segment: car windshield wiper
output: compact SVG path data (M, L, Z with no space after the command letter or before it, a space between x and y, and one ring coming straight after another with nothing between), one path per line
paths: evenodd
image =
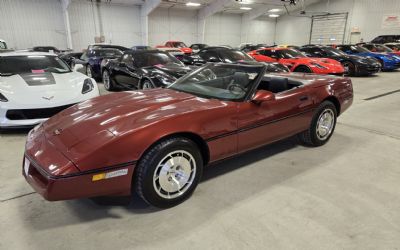
M11 76L16 74L14 73L0 73L0 76L6 77Z

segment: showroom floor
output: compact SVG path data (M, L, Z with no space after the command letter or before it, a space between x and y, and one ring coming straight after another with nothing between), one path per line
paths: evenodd
M328 144L319 148L307 148L296 144L294 140L285 140L224 162L205 171L204 177L193 196L180 206L165 211L147 207L143 202L137 200L128 206L124 200L89 199L47 203L28 186L21 175L21 162L24 146L26 131L10 132L0 135L0 249L70 249L74 248L93 249L146 249L150 248L177 249L296 249L397 249L400 245L400 83L400 72L386 72L374 77L362 78L353 78L355 101L352 107L339 118L335 133ZM365 99L398 90L396 92L369 100Z

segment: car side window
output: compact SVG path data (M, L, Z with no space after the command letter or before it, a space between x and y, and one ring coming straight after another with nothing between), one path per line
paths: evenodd
M196 50L200 48L199 47L198 45L194 45L193 44L192 49Z
M311 56L315 54L315 51L313 49L309 48L302 48L301 51L305 53L307 56Z
M270 50L263 50L259 51L260 54L266 56L270 57L274 57L272 51Z

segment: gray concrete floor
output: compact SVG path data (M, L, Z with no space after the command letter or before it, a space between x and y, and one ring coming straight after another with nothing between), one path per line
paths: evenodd
M26 132L14 132L0 135L0 249L232 249L400 249L400 92L367 101L363 99L373 96L400 89L400 72L386 72L374 77L353 78L355 93L355 104L339 118L335 134L327 145L317 148L308 148L298 145L292 140L285 140L224 162L205 171L204 177L193 196L180 206L166 210L157 210L136 199L128 205L125 200L87 199L57 202L47 202L33 192L21 175L21 163Z

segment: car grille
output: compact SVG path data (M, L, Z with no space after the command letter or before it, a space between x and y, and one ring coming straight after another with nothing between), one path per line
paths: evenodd
M18 120L37 119L41 119L48 118L60 112L65 109L74 105L75 104L69 104L71 105L66 105L62 106L49 108L31 109L18 109L8 110L6 113L6 118L10 120Z

